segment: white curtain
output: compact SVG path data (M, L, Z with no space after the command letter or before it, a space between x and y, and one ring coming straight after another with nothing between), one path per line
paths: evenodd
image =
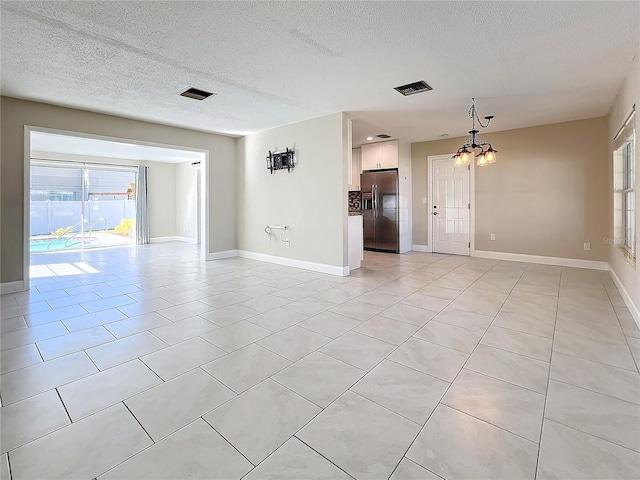
M141 245L150 243L150 236L148 216L148 173L149 167L145 166L139 166L138 169L136 195L136 232L137 244Z

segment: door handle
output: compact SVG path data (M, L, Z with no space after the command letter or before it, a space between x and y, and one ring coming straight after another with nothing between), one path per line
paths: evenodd
M371 187L373 187L372 204L374 216L375 218L377 215L377 185L375 184Z
M433 215L437 215L440 213L437 212L433 212Z

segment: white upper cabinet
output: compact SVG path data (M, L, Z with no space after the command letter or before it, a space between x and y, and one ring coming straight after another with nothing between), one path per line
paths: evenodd
M379 152L379 148L374 144L369 145L363 145L361 148L361 155L362 169L363 171L370 170L374 170L378 168Z
M398 150L398 140L393 141L378 143L380 152L379 163L380 164L379 168L383 169L394 168L398 168L399 157Z
M349 184L350 184L350 190L360 190L360 175L362 170L361 163L361 148L353 148L352 151L351 176Z
M394 141L381 142L373 144L362 145L361 150L362 171L394 168L398 168L398 140L392 140Z

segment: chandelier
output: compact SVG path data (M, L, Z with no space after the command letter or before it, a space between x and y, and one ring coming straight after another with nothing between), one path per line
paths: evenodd
M469 118L472 118L472 130L469 131L469 137L458 150L453 157L455 166L468 165L471 161L471 155L475 149L481 149L477 156L477 166L484 166L496 162L496 155L497 151L493 149L491 145L483 139L478 136L479 130L476 129L476 120L483 129L488 127L493 116L485 116L486 124L483 124L477 113L475 103L475 98L472 98L472 104L468 112Z

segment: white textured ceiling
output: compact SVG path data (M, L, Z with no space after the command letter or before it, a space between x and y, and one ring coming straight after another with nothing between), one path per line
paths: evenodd
M132 144L108 140L55 134L42 132L31 132L31 151L62 153L68 154L135 160L144 160L168 163L176 163L204 161L204 154L199 152L136 144Z
M463 135L469 128L467 113L471 96L476 96L480 115L496 115L490 130L501 130L606 115L640 45L640 2L323 2L65 1L43 2L2 0L1 94L207 131L240 135L345 110L354 118L354 144L359 144L369 134L385 133L412 141L435 139L442 134ZM404 98L392 87L423 79L435 90ZM217 96L198 102L175 95L188 86L213 91Z

